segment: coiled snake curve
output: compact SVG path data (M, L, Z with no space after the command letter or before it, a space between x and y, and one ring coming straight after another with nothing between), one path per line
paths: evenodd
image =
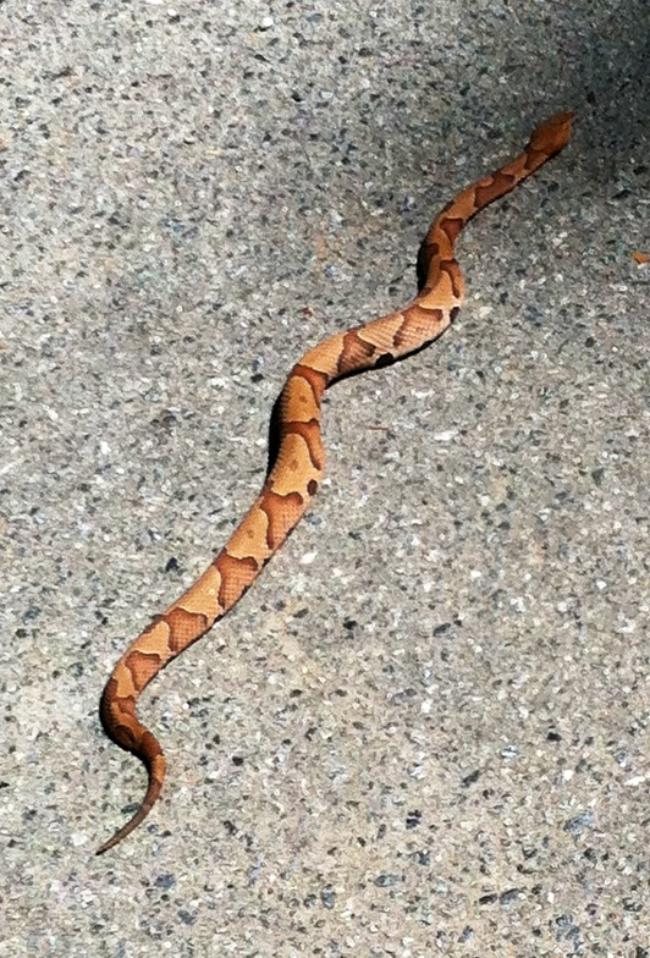
M536 128L521 155L459 193L435 219L418 253L419 292L405 308L333 336L308 351L290 371L278 402L278 450L262 490L219 554L189 589L135 639L116 664L101 697L100 715L106 732L115 743L139 757L148 770L148 786L143 801L133 817L97 850L99 855L118 843L143 821L160 794L167 765L159 742L140 722L135 711L139 695L160 670L207 631L235 605L305 512L323 475L324 457L320 426L320 400L324 390L342 376L402 358L438 338L453 321L463 301L464 283L454 253L454 244L462 228L481 209L514 188L566 145L571 135L572 113L562 112Z

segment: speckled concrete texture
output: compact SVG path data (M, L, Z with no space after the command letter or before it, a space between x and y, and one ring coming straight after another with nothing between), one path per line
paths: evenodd
M134 958L152 955L359 958L650 956L650 655L648 649L648 319L650 272L630 255L650 248L649 9L646 0L418 2L111 2L0 3L0 162L2 166L0 287L2 636L0 799L2 956ZM92 853L144 795L144 770L103 736L96 712L102 685L126 643L206 565L262 484L269 413L286 372L309 343L406 302L414 290L416 249L432 217L457 190L517 152L539 120L564 107L580 115L572 145L528 183L470 224L458 247L469 299L452 331L427 350L390 368L350 379L328 392L324 421L329 477L309 514L237 609L163 674L141 699L141 715L166 748L170 769L163 799L133 838L99 860Z

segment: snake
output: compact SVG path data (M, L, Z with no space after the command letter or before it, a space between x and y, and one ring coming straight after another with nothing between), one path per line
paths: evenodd
M341 378L360 371L386 365L415 352L434 341L452 324L464 300L464 281L453 250L460 231L477 212L513 189L563 148L570 141L573 112L567 111L554 115L534 129L523 152L491 174L462 190L436 217L422 242L417 259L418 294L403 308L326 338L303 355L290 371L276 404L276 446L261 492L209 566L167 610L156 616L119 658L101 695L100 718L105 731L113 742L139 758L148 772L146 794L132 817L96 851L100 855L124 839L146 818L160 795L167 765L160 742L139 720L136 708L140 694L164 667L212 628L215 622L235 606L306 511L323 478L325 457L321 431L321 398L328 387Z

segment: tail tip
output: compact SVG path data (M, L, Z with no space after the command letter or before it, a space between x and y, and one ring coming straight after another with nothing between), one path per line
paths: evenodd
M164 756L157 742L150 733L146 733L150 740L154 742L159 751L152 756L148 754L146 759L148 767L149 780L145 797L133 816L105 842L95 852L96 857L101 855L116 845L129 835L147 816L160 795L165 777L166 765Z
M95 850L95 856L99 856L102 855L112 847L112 840L107 840L109 841L104 842L100 847Z

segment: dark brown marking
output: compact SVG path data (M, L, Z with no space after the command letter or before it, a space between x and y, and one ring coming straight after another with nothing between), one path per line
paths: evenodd
M452 322L453 323L460 311L460 307L457 306L453 306L450 312L450 322Z
M129 670L132 676L135 688L139 692L142 690L160 669L162 662L162 657L157 653L146 654L135 649L128 654L124 660L124 664Z
M327 387L328 381L328 377L324 374L308 366L298 363L292 370L287 381L287 385L292 376L299 376L310 384L317 404L320 404L320 397Z
M314 496L318 489L318 482L312 478L307 485L307 490L310 496Z
M360 339L356 331L364 327L358 327L349 331L343 336L343 346L337 364L338 372L342 374L364 367L369 359L375 354L376 348L373 344Z
M170 634L168 640L169 649L174 653L178 653L199 637L207 630L209 624L207 616L197 613L191 613L180 606L176 606L164 617L170 629Z
M267 489L263 497L260 507L266 514L268 518L268 524L266 537L268 547L273 550L279 547L295 524L303 511L303 498L297 491L284 496Z
M511 174L505 174L498 170L489 180L484 183L477 185L475 189L476 207L481 208L510 191L516 185L517 181L516 177Z
M124 716L135 719L136 717L136 698L133 694L128 696L116 696L114 701L117 709L121 717Z
M446 234L450 242L453 244L463 227L465 222L463 218L457 217L444 217L439 224L441 228Z
M409 327L408 314L409 311L405 311L403 315L404 317L402 322L393 336L393 346L398 349L404 341L406 331Z
M220 604L225 611L235 603L256 577L258 570L257 561L251 556L240 559L232 556L224 549L213 562L221 577L221 581L218 598Z
M324 455L319 422L315 418L307 422L304 422L292 420L281 423L280 427L282 438L289 434L298 434L303 438L307 446L312 464L316 469L321 470L324 464Z

